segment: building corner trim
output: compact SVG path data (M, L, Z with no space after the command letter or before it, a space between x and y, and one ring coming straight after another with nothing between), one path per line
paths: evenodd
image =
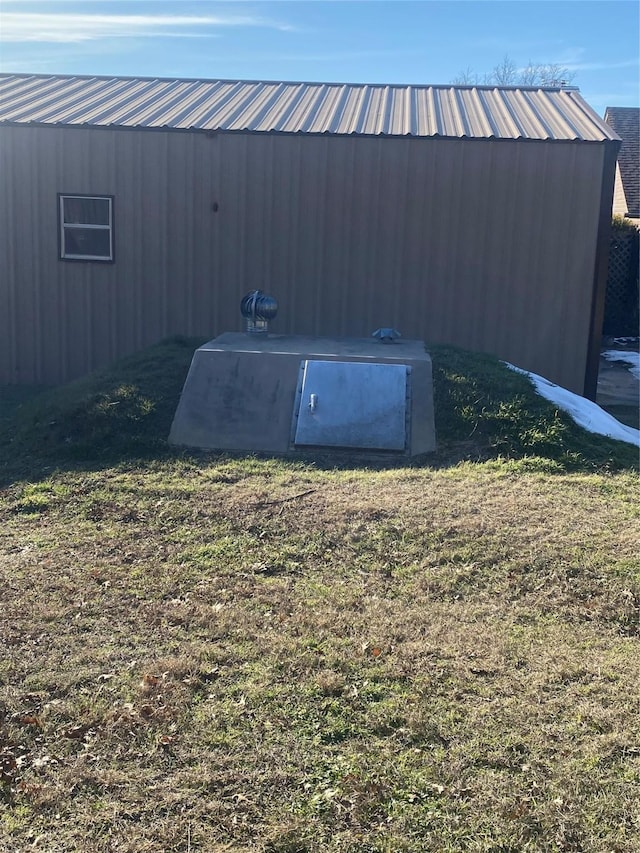
M611 236L611 225L617 156L621 144L616 141L604 142L604 156L600 200L600 208L594 267L594 275L592 291L590 321L583 395L588 399L596 401L597 384L608 274L608 266Z

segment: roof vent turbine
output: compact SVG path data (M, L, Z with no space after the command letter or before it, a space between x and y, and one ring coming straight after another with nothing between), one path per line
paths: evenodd
M245 321L245 329L247 334L258 335L268 335L268 322L276 317L278 309L278 304L275 298L263 293L261 290L255 290L250 292L242 299L240 307L241 313Z

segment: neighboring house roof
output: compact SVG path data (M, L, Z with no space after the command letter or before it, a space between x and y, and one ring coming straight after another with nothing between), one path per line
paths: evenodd
M47 75L5 75L0 75L0 123L232 131L403 136L548 140L601 142L618 138L575 89L527 87L382 85L265 82Z
M622 143L618 156L618 164L626 201L628 215L634 218L640 217L640 108L630 107L607 107L605 113L605 120L621 139Z

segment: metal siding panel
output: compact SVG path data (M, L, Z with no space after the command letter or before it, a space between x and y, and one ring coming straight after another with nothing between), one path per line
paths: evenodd
M331 266L330 274L339 287L333 296L331 307L325 309L324 287L323 298L318 305L321 320L326 311L331 314L333 324L340 335L349 335L355 318L370 317L373 307L362 290L361 282L370 278L375 261L375 245L372 214L377 198L377 186L371 179L372 172L377 169L377 147L374 140L368 138L363 145L354 145L352 140L344 140L340 146L329 145L331 157L328 163L328 174L333 177L334 183L330 197L331 201L325 217L327 224L326 238L335 246L335 252L330 253L321 245L321 251L328 255ZM370 252L363 251L364 246L370 246ZM354 210L359 210L360 216L354 216ZM319 328L325 328L322 321Z
M81 262L61 261L51 254L52 245L44 243L50 231L49 227L42 232L43 243L38 254L43 259L56 264L56 271L60 273L58 295L64 310L61 325L61 347L64 372L72 376L87 372L97 366L91 359L93 323L92 314L93 290L102 273L95 268L103 265ZM48 163L46 153L52 149L41 146L42 158L37 167L42 183L52 181L56 186L41 187L41 205L49 212L57 193L82 193L107 194L109 190L105 187L102 173L103 165L99 156L99 147L103 138L89 137L85 131L80 137L66 134L59 140L50 139L54 145L59 142L61 146L57 170ZM102 323L110 321L108 316L100 318Z
M378 265L382 249L380 242L379 210L388 202L390 207L393 203L384 197L386 188L380 181L380 148L375 139L367 139L364 146L351 143L353 147L353 176L349 195L342 196L339 203L343 210L341 238L347 245L349 263L343 274L344 285L348 292L343 302L346 312L339 325L344 334L357 334L355 328L365 328L369 334L376 328L376 320L384 310L384 305L390 283L384 288L379 285L375 290L370 287L378 275ZM344 142L337 150L351 154Z
M310 330L315 334L322 334L321 329L339 324L335 295L336 283L335 271L335 257L340 251L340 244L331 246L326 237L327 216L333 211L330 189L331 173L329 163L330 139L314 139L313 166L309 163L312 150L302 147L302 180L309 174L310 180L305 182L306 198L304 204L309 214L303 218L306 239L298 257L300 264L299 275L303 290L301 303L305 305ZM309 255L304 251L305 244Z
M420 328L426 328L432 300L430 277L433 266L433 231L440 219L440 205L434 201L434 173L430 154L419 141L412 140L406 145L407 159L402 190L408 202L402 234L402 264L398 283L395 289L395 311L398 317L402 317L404 312L409 310Z
M18 337L17 328L16 295L16 256L19 252L18 237L20 232L21 216L24 209L16 192L14 146L17 138L8 130L0 127L0 239L3 239L2 251L0 251L0 382L7 383L19 381L16 346Z
M44 211L42 205L32 204L31 200L37 198L41 190L39 183L39 152L34 139L23 139L15 151L18 156L14 158L11 167L14 172L14 208L18 213L15 232L17 240L15 255L16 268L22 270L22 275L15 274L14 283L15 338L13 343L16 361L16 368L20 381L33 382L47 381L41 374L40 362L42 339L41 313L39 302L39 284L41 280L38 276L41 256L41 236L47 232L42 229Z
M166 280L163 285L177 296L172 302L172 322L178 327L188 328L193 312L193 254L194 248L192 207L189 196L197 190L193 183L191 146L193 141L192 135L188 134L175 141L168 135L162 161L159 165L160 174L164 173L168 182L168 190L165 202L165 221L164 238L166 242ZM160 337L166 334L168 320L160 299L153 308L149 305L154 283L145 278L145 304L152 315L155 334ZM170 221L171 233L166 230Z
M1 349L10 362L11 381L63 381L173 333L214 335L241 327L238 303L247 290L261 286L281 301L273 332L367 336L380 325L395 325L405 336L487 350L579 392L582 388L602 172L602 147L519 142L426 139L183 134L13 127L3 129L3 187L0 223L13 223L1 233L0 301L12 314L1 321L10 341ZM84 192L115 195L116 264L57 262L56 192Z
M377 158L377 172L374 183L378 188L376 195L376 205L373 209L375 227L373 238L376 250L375 268L372 274L380 283L373 299L369 294L367 300L371 306L369 335L377 328L393 326L393 318L396 314L396 300L402 253L402 236L406 209L404 204L398 204L399 198L404 196L404 178L406 174L406 146L398 146L393 154L387 149L385 140L376 140Z

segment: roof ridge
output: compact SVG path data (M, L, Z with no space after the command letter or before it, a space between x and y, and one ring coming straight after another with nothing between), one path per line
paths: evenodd
M562 91L579 91L579 87L562 85L549 86L537 85L468 84L446 83L390 83L333 81L317 80L313 81L295 80L278 80L212 77L186 77L147 75L64 74L60 73L22 72L0 72L0 78L43 79L62 79L113 80L175 82L246 84L324 86L363 88L431 89L510 90L557 92Z

